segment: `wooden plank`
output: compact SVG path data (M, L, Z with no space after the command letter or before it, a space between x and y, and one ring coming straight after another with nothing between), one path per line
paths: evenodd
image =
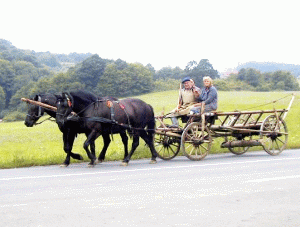
M282 113L283 112L287 112L287 110L285 109L281 109L277 110L267 110L251 111L244 111L228 112L215 112L214 114L215 116L219 116L236 115L253 114L258 114L263 113L261 114L268 113L273 113L278 112Z

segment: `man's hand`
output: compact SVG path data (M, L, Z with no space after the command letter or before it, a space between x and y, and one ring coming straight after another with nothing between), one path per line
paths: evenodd
M181 107L181 104L178 104L177 109L176 108L175 112L178 112Z
M196 98L197 96L197 99L200 95L199 91L197 90L193 90L193 92Z

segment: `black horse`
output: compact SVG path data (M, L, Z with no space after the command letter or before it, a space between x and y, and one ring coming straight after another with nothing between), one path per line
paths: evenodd
M71 96L67 93L62 93L61 99L58 99L57 106L57 112L56 121L61 128L67 128L72 127L73 122L80 122L84 129L91 132L84 144L84 149L86 150L87 154L91 161L89 165L94 165L96 157L89 151L88 146L101 135L108 138L110 133L119 133L127 130L133 136L133 141L131 150L128 156L123 160L123 164L127 165L136 148L139 144L139 137L142 137L143 139L150 148L152 154L151 163L156 163L157 154L153 145L153 138L155 127L155 121L153 108L151 106L139 99L128 98L118 101L109 101L105 99L98 100L82 111L76 111L76 107L80 106L81 100L73 96ZM75 116L71 114L72 110L78 114Z
M84 132L76 130L80 127L75 127L75 130L60 130L63 132L64 150L67 155L65 160L61 166L65 167L69 165L70 161L70 157L79 160L83 160L83 158L80 154L72 153L72 149L75 138L78 133L85 133L87 137L90 132ZM48 109L45 109L39 106L35 105L29 104L28 111L25 121L25 125L28 127L31 127L36 124L40 117L43 116L45 112L51 116L51 117L56 118L56 112ZM57 102L57 95L51 94L39 94L34 97L33 100L38 101L53 106L55 106ZM82 97L83 100L85 100L85 104L80 107L85 108L91 103L95 102L98 98L94 95L87 92L79 91L77 92L70 92L73 94ZM104 145L99 157L100 162L105 159L105 154L110 142L110 138L104 138L103 136ZM125 152L124 158L128 155L128 147L127 149L128 142L128 138L126 133L121 135L124 144ZM95 144L94 142L90 144L91 151L95 156ZM108 99L113 100L118 100L112 97L108 97Z

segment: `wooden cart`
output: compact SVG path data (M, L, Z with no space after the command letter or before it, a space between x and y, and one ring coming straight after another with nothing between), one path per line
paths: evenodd
M177 156L180 150L185 156L191 160L201 160L206 157L210 151L212 146L213 138L223 137L225 141L221 144L221 148L228 148L230 152L240 155L248 151L249 147L262 146L265 151L271 155L279 155L285 148L288 141L288 132L286 124L284 120L291 106L294 99L294 94L287 109L271 110L250 111L216 112L204 113L196 115L190 115L186 125L182 128L171 128L164 123L165 117L156 117L157 122L156 127L154 142L155 147L159 157L165 160L169 160Z

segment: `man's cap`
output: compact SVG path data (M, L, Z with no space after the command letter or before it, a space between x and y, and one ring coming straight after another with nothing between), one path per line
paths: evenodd
M190 81L192 79L189 77L185 77L182 81L182 83L187 82L185 81Z

